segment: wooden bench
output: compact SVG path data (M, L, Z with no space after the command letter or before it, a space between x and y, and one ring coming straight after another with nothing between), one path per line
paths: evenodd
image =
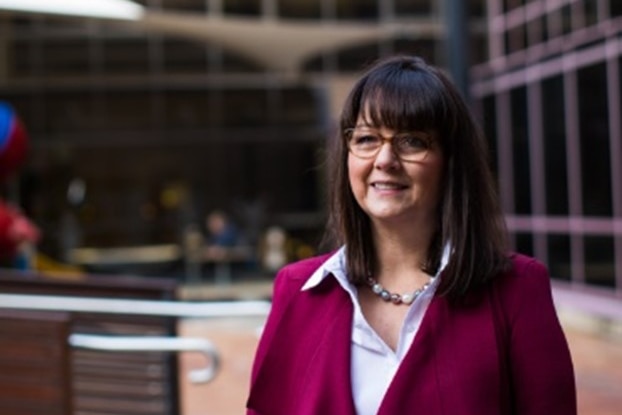
M178 369L177 354L170 352L112 352L69 347L68 337L72 333L100 335L147 336L176 336L176 317L74 312L33 312L21 310L0 309L0 407L0 415L175 415L179 413ZM176 283L172 280L138 277L94 276L74 277L65 279L48 277L41 275L0 270L0 292L4 294L36 294L70 296L82 298L102 298L156 300L174 300L176 296Z
M0 310L0 415L72 415L70 350L67 340L70 328L70 314L56 312L50 313L10 310Z

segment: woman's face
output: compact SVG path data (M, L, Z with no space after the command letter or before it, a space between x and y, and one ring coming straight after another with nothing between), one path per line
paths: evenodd
M356 201L374 224L427 223L435 223L436 210L439 199L444 160L443 154L434 134L430 136L433 143L422 160L412 161L402 160L395 151L392 137L401 132L382 127L370 126L365 120L371 118L359 116L355 128L365 128L378 133L378 135L386 139L375 156L370 158L357 157L352 152L348 152L348 177Z

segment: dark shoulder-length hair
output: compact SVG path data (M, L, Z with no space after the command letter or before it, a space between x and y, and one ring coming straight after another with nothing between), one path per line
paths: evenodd
M471 289L491 279L507 267L506 232L488 159L488 151L483 134L457 89L442 71L417 57L395 56L376 63L355 83L345 102L340 121L340 129L329 153L331 166L329 181L330 219L327 232L335 244L345 244L349 277L354 284L361 284L376 271L377 259L373 243L370 220L356 202L348 178L347 165L348 151L343 131L354 126L364 107L368 109L368 123L398 131L429 131L435 133L445 161L437 218L437 228L429 246L427 262L421 268L432 275L438 270L444 246L450 243L452 253L441 278L438 293L455 300Z

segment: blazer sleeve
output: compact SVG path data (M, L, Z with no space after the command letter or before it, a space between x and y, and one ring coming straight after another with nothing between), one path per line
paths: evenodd
M275 335L275 331L282 316L295 293L296 289L295 284L292 284L291 270L291 266L287 266L278 272L274 280L272 302L271 309L262 332L261 337L256 352L253 364L251 376L251 391L252 389L259 369ZM262 415L257 412L247 407L247 415Z
M513 404L516 414L525 415L575 415L577 411L574 372L570 353L566 339L556 313L552 297L550 281L547 269L540 263L533 259L516 261L510 284L505 284L505 292L500 299L504 304L509 330L508 354L511 386L513 390Z

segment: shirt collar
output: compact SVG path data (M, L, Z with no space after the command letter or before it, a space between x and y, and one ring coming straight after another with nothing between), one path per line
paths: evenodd
M350 284L346 276L346 267L345 246L343 246L327 259L308 279L301 289L303 291L311 289L319 285L327 276L332 274L344 288Z
M313 288L317 286L329 275L333 275L342 287L348 291L351 291L352 286L346 275L346 265L345 246L343 246L331 256L313 273L302 287L300 291L305 291ZM452 252L452 247L450 243L447 243L444 248L439 268L435 276L433 285L438 284L438 277L449 261L449 258Z

